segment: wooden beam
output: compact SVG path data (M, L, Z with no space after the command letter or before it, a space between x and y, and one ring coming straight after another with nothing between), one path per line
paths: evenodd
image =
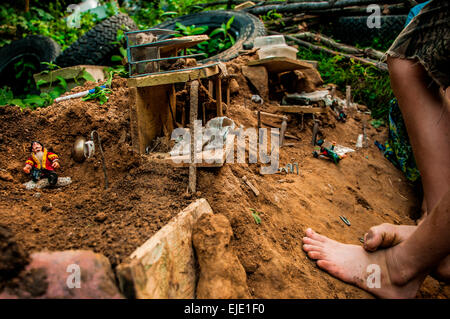
M129 78L127 81L129 87L142 87L162 85L166 84L183 83L199 79L213 76L219 74L219 69L217 65L207 65L202 68L190 70L182 70L175 72L163 73L157 74L153 74L145 76L133 78Z
M269 73L280 73L289 71L293 71L299 69L309 69L314 68L312 64L303 61L290 59L285 57L270 57L272 58L267 58L251 61L248 64L248 66L265 66Z

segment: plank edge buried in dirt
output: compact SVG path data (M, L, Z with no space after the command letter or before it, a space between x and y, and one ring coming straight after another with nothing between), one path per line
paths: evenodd
M205 214L213 214L212 208L206 199L202 198L190 204L161 229L130 255L130 262L120 264L117 268L117 276L119 280L121 290L126 294L130 287L134 290L134 297L139 299L146 298L195 298L195 293L197 278L195 267L194 249L192 245L192 233L193 227L199 218Z

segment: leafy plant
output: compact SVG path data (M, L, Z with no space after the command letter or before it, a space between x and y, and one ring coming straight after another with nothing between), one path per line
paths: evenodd
M265 22L279 23L283 26L285 26L285 24L282 19L283 17L283 15L279 13L276 12L276 9L272 9L274 10L270 10L267 14L261 16L261 19ZM277 21L278 20L280 21Z
M260 224L261 222L261 217L259 216L260 212L258 212L254 209L250 209L251 212L256 224Z
M372 119L370 123L373 127L378 128L385 125L385 121L382 119Z
M204 53L205 57L210 57L229 48L235 44L235 40L233 36L230 32L232 24L234 20L234 15L226 23L222 23L222 25L209 33L209 40L200 43L194 48L187 49L188 54ZM181 32L182 36L187 36L203 34L209 29L208 26L185 26L180 23L176 23L177 30Z
M90 93L81 99L84 101L91 100L98 100L100 104L101 105L102 105L107 102L109 98L107 95L108 94L112 93L112 91L110 89L106 88L102 88L98 86L96 86L93 93Z

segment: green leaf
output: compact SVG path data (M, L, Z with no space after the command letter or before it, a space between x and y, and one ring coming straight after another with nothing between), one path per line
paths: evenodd
M235 16L232 16L228 21L226 24L226 30L229 30L234 20Z
M225 34L225 30L221 29L222 28L218 28L214 30L210 33L209 37L211 38L215 36L216 34L221 33Z
M41 85L46 84L48 83L44 80L42 79L41 79L37 81L36 86L39 88Z
M94 82L95 82L95 78L89 73L85 70L83 70L81 77L82 78L87 81Z
M259 212L258 212L254 209L249 209L252 211L252 215L255 221L255 223L259 225L261 222L261 217L259 216Z
M64 90L65 92L67 89L67 83L65 79L60 76L56 76L56 79L59 80L59 83Z
M122 57L118 55L114 55L111 57L111 61L114 62L118 62L122 61Z

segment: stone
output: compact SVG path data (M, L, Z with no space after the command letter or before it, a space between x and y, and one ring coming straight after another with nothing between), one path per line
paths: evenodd
M230 223L226 217L220 214L214 215L206 214L200 217L194 228L193 235L193 241L200 268L200 274L196 292L198 299L233 299L250 298L245 269L242 265L232 249L230 243L233 232Z
M206 199L202 198L195 201L182 211L141 246L132 253L126 262L118 265L116 271L121 291L129 298L148 299L190 299L195 298L195 291L197 279L195 258L192 243L192 229L197 220L204 214L213 214L212 210Z
M314 68L298 70L293 71L296 77L295 78L294 84L296 92L300 93L303 92L313 92L324 83L321 77L319 72Z
M104 213L98 213L94 218L95 221L100 223L104 222L107 218L107 215Z
M50 186L47 178L42 178L44 179L41 179L37 182L36 183L31 180L28 182L23 184L24 187L28 190L45 188ZM71 178L69 177L59 177L57 183L56 182L56 187L63 187L71 184L72 182Z
M240 88L238 83L236 79L232 78L234 79L231 79L229 83L230 93L233 95L235 95L239 93L239 88Z
M256 90L261 97L267 101L269 92L268 83L268 72L264 66L242 66L242 73Z
M69 250L65 251L45 252L34 253L30 256L31 261L25 269L26 273L21 275L15 288L7 288L0 294L0 298L27 298L50 299L124 299L115 283L115 278L108 259L104 256L87 250ZM79 278L79 286L77 283Z

